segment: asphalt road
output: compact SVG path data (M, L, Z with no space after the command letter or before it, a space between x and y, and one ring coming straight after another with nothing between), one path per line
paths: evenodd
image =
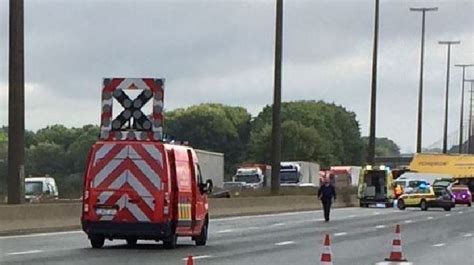
M249 265L253 264L274 265L302 265L319 264L324 234L329 233L332 238L333 261L335 265L359 265L375 264L387 257L391 249L391 242L394 235L394 226L399 223L402 228L402 239L404 254L415 265L474 264L474 208L459 206L450 212L435 209L424 212L417 209L402 211L391 209L370 209L350 208L333 210L331 223L323 223L321 211L248 217L227 218L211 221L209 246L195 247L190 240L184 239L180 241L180 247L175 250L166 250L158 243L141 240L136 248L128 248L123 241L106 242L105 248L97 250L90 248L86 237L81 231L4 237L0 237L0 265L19 264L141 264L185 264L184 258L190 254L196 256L195 265Z

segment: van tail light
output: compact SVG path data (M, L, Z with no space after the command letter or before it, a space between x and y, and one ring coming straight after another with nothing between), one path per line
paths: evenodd
M84 213L88 213L89 211L89 204L85 203L84 206L84 210L83 208Z
M165 206L163 210L164 215L169 215L169 207L167 206Z
M170 194L167 192L165 192L165 203L164 201L165 205L168 205L170 202Z

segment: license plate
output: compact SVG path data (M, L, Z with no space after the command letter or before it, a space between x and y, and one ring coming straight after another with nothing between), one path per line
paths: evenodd
M376 207L384 207L382 208L386 207L386 205L382 203L378 203L377 202Z
M111 216L116 215L117 211L116 209L108 208L100 208L96 209L96 211L97 216L98 215L105 216Z

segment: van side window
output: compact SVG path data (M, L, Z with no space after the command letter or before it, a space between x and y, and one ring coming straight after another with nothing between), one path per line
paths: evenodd
M196 163L195 166L196 177L196 181L198 184L203 183L202 175L199 164Z

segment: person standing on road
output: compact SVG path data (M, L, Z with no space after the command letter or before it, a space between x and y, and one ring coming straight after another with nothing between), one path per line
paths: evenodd
M321 186L318 192L318 198L322 201L324 212L325 222L329 222L330 216L330 210L332 202L336 200L336 192L334 187L330 182L329 178L325 178L323 186Z

